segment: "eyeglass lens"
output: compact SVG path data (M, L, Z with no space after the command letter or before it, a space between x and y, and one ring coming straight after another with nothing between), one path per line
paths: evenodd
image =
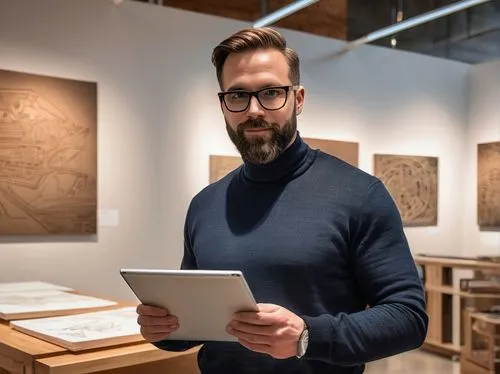
M272 110L278 109L284 106L287 96L287 90L283 88L269 88L258 92L257 96L260 103L265 109ZM251 96L248 92L243 91L239 92L228 93L224 97L225 103L229 110L234 111L241 111L246 109L249 104Z

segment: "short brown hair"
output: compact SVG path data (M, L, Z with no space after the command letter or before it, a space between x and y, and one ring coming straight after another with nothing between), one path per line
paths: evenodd
M271 48L276 49L282 52L286 58L289 66L289 77L293 85L300 85L300 64L297 52L286 46L286 41L280 33L271 28L265 27L261 28L247 28L237 32L228 38L222 41L219 45L214 48L212 55L212 62L216 69L217 79L222 89L222 69L227 57L230 53L234 53L255 50L262 48Z

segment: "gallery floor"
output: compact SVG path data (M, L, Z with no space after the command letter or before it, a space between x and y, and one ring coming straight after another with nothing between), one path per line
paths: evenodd
M450 374L460 374L460 364L449 359L443 358L439 356L422 351L416 350L387 359L381 360L368 364L365 374L439 374L443 373Z

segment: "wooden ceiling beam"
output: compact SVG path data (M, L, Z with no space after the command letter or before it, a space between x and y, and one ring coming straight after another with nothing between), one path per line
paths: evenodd
M347 40L347 0L322 0L304 9L281 20L272 26L295 30L322 36L330 37L342 40ZM235 1L229 0L166 0L163 5L171 7L207 14L250 22L253 22L262 17L261 10L261 0L255 0ZM269 13L273 12L293 2L293 0L267 0L267 9Z

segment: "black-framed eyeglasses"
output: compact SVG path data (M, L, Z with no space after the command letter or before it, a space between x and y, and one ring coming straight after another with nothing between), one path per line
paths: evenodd
M227 109L232 112L242 112L248 109L252 97L255 96L262 107L267 110L278 110L284 107L287 101L289 91L294 91L300 88L300 86L274 86L272 87L268 87L255 91L234 90L221 92L218 93L219 98L224 104Z

